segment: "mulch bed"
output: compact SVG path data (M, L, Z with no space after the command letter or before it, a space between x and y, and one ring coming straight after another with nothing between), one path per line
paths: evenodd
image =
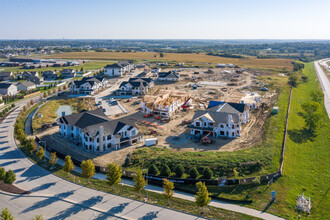
M30 192L28 191L23 190L14 185L10 184L2 183L4 182L0 181L0 190L2 191L11 193L16 194L30 194Z

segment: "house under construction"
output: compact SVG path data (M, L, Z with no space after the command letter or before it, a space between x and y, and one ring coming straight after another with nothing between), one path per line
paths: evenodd
M154 96L150 95L147 95L142 98L141 106L142 112L146 113L147 114L151 114L158 115L170 118L171 116L175 115L176 112L183 108L187 108L192 102L191 96L186 92L182 91L172 90L173 91L163 90L163 89L159 91L158 95Z

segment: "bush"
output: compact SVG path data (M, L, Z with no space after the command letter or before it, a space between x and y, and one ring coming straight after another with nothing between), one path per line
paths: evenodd
M211 169L207 167L208 168L204 168L203 173L203 178L206 179L211 179L213 177L213 173Z
M196 179L199 175L199 174L198 170L194 167L192 168L191 168L189 172L190 178Z
M176 166L174 172L175 170L176 177L181 178L185 171L182 165L181 164Z
M150 166L148 170L148 174L154 175L158 175L159 173L159 171L157 167L153 164L153 165Z
M0 167L0 180L4 180L6 172L4 168L2 167Z
M161 176L165 176L166 177L170 176L171 172L170 168L165 164L164 164L161 170Z
M15 173L11 170L7 171L5 175L4 182L8 184L12 184L16 179L16 177Z

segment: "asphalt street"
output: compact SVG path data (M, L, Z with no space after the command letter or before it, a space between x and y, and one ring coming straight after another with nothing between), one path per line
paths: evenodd
M321 83L322 90L324 94L324 102L326 110L328 114L329 119L330 117L330 83L322 68L320 67L320 63L322 63L330 61L330 59L324 59L326 60L316 61L314 62L314 66L317 73L317 75L319 79L320 85Z

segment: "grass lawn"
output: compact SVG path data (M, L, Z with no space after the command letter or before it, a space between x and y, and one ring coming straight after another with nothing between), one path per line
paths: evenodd
M78 110L86 109L86 107L84 99L79 99L73 98L71 99L65 99L53 100L49 101L39 109L33 120L32 126L34 131L36 131L41 128L42 125L46 123L53 123L58 116L57 117L56 112L61 105L69 105L73 107L73 113L75 113L79 112ZM41 113L42 117L38 117Z
M263 68L270 68L281 69L286 68L291 70L292 68L291 59L268 59L246 58L239 59L235 58L228 58L216 56L212 56L201 53L202 54L186 53L164 53L164 57L160 58L159 53L151 52L71 52L69 53L65 53L50 55L49 58L56 58L79 59L106 60L125 60L129 59L137 61L142 61L146 59L149 61L170 62L184 62L188 65L192 63L207 63L211 64L224 63L231 63L242 67Z

